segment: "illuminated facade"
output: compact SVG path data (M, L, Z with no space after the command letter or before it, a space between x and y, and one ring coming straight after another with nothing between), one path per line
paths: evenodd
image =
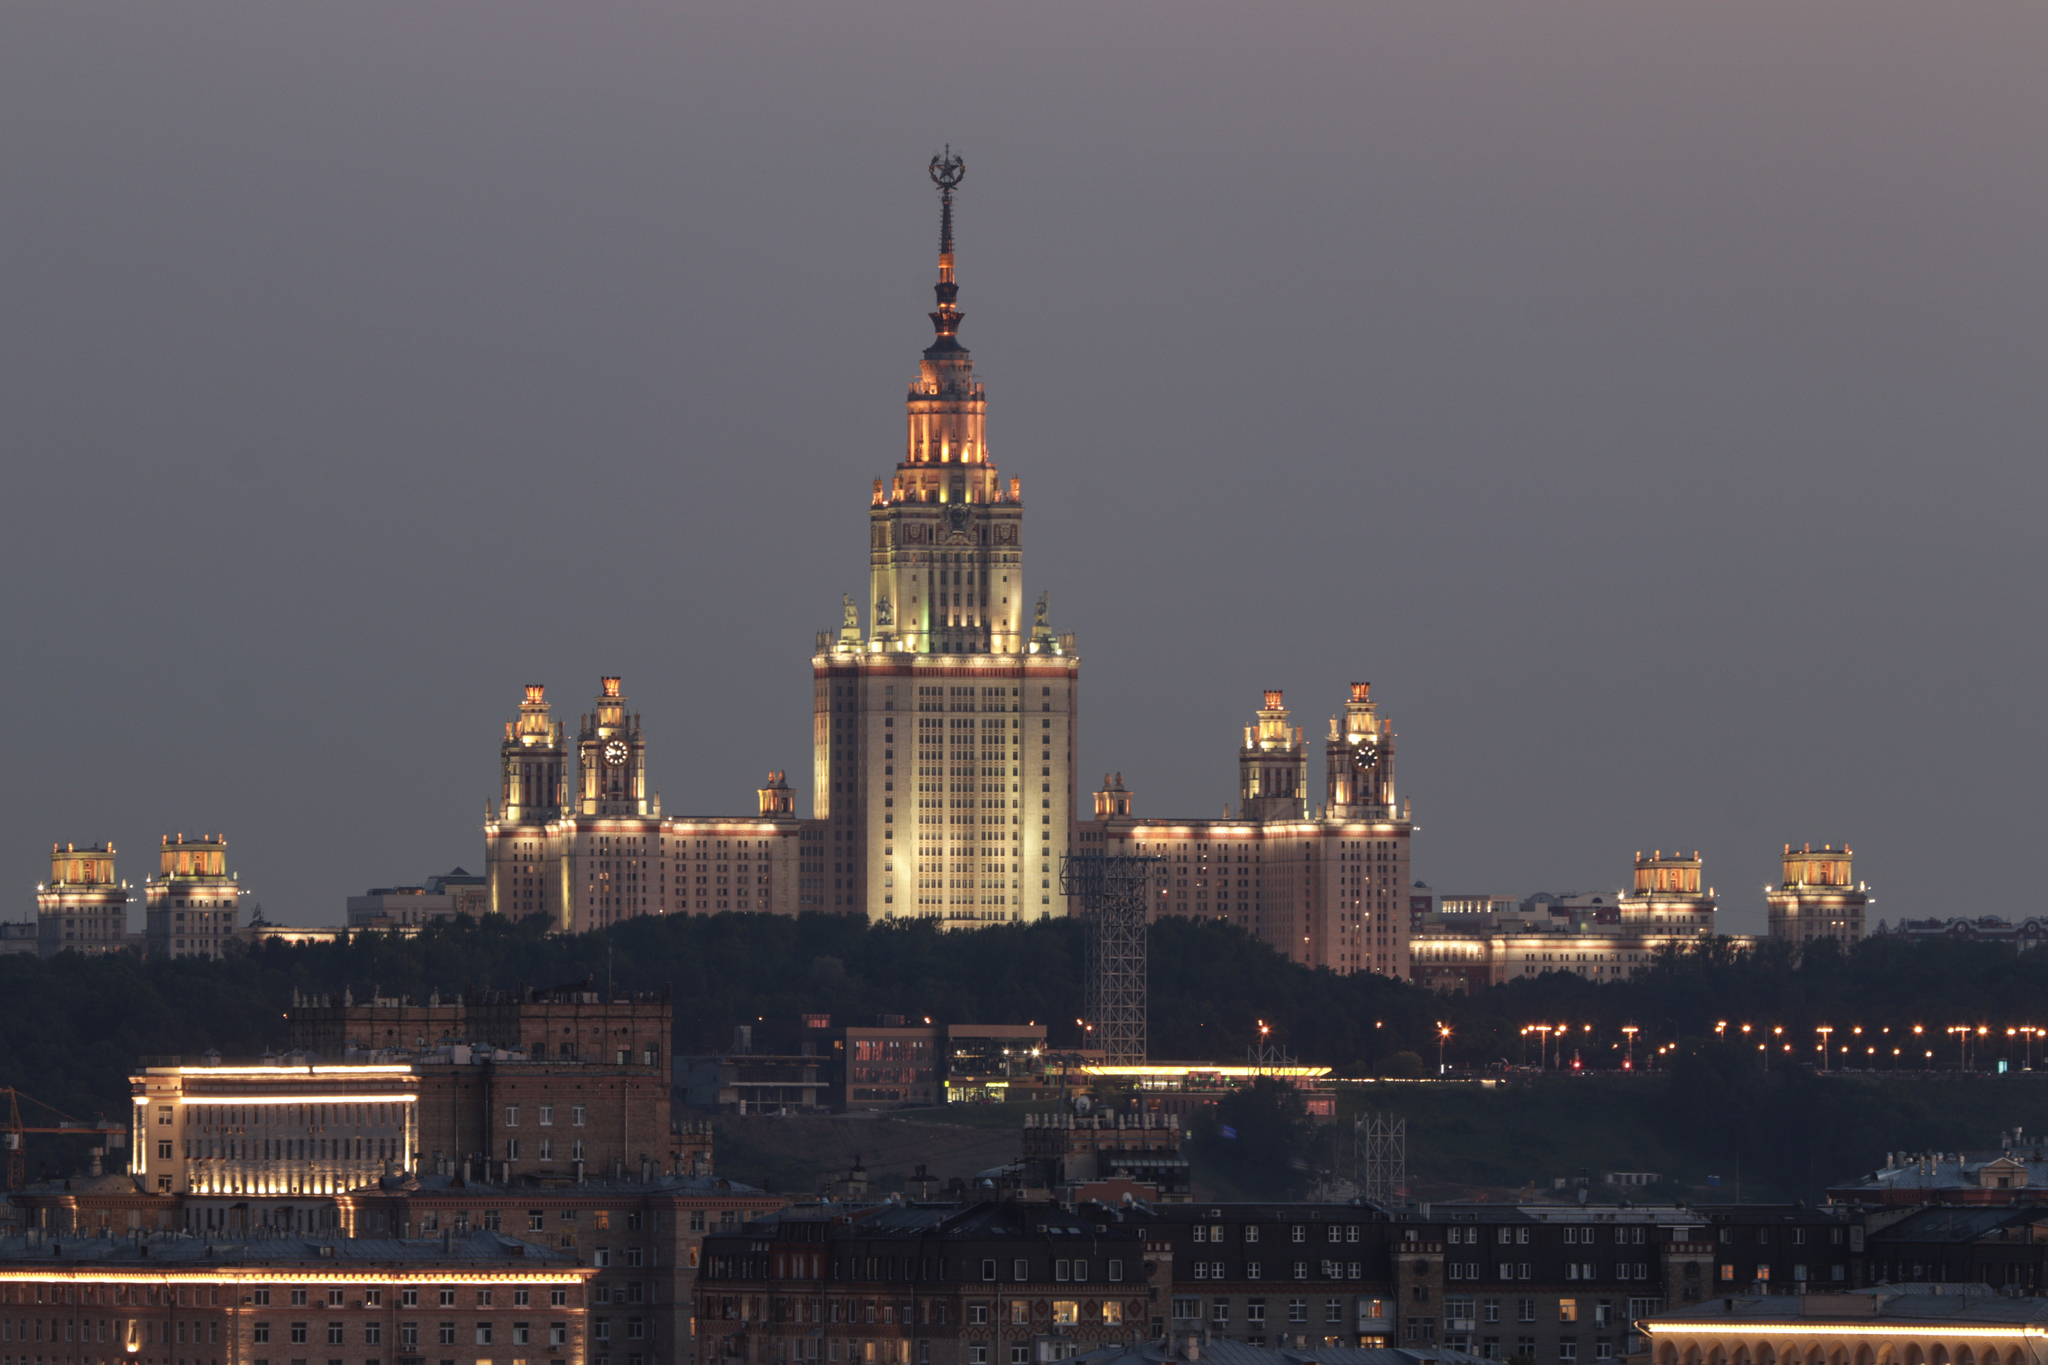
M792 914L815 905L801 884L802 871L817 834L795 816L793 798L779 772L759 792L755 816L665 818L647 779L645 742L637 713L628 713L621 678L606 676L592 710L582 718L572 767L562 724L551 719L544 686L527 685L518 718L508 722L501 749L499 798L488 810L485 826L488 903L492 912L519 917L543 913L559 932L580 932L647 915L742 911Z
M1796 851L1786 844L1783 856L1783 880L1778 888L1766 890L1769 937L1802 945L1821 940L1833 940L1846 949L1861 941L1865 935L1868 888L1853 879L1851 849L1833 850L1830 844L1817 852L1808 844Z
M417 1150L419 1079L409 1065L289 1065L265 1064L146 1067L130 1078L133 1101L131 1173L147 1192L182 1196L189 1226L243 1234L261 1228L302 1230L332 1224L332 1196L368 1183L393 1170L411 1170Z
M599 1272L530 1242L480 1232L460 1239L350 1241L265 1238L245 1242L177 1236L137 1239L69 1238L58 1244L41 1235L0 1245L0 1302L8 1305L11 1345L45 1341L49 1365L106 1365L117 1359L140 1365L238 1365L305 1358L422 1361L439 1345L440 1356L476 1365L492 1360L543 1365L584 1365L587 1355L586 1285Z
M1405 979L1409 972L1410 812L1396 803L1394 731L1371 698L1369 683L1356 683L1341 715L1331 718L1326 748L1327 803L1312 813L1307 804L1305 742L1278 690L1269 691L1239 753L1239 818L1184 820L1136 817L1120 773L1095 794L1095 820L1078 835L1081 845L1106 852L1156 855L1167 860L1156 913L1220 920L1248 930L1291 960L1344 973L1372 972Z
M1626 928L1657 933L1709 935L1715 930L1716 899L1712 887L1702 888L1702 862L1697 850L1689 859L1675 851L1667 857L1655 849L1648 859L1636 853L1633 891L1618 901L1620 924Z
M875 481L871 497L866 632L850 597L839 632L819 632L814 653L814 799L820 908L881 918L916 917L964 928L1062 914L1054 883L1074 820L1073 771L1079 664L1072 636L1052 632L1042 594L1027 625L1022 564L1021 480L1004 483L989 454L985 392L957 335L962 318L954 272L951 194L965 167L950 157L932 162L943 202L935 333L908 394L906 447L892 479Z
M116 951L126 945L128 893L126 885L116 879L113 845L53 845L50 879L37 890L37 952L44 958L66 951L94 954Z
M235 876L226 870L225 835L202 836L189 840L181 834L164 838L160 853L160 872L145 883L146 947L151 956L219 958L235 936L240 892Z

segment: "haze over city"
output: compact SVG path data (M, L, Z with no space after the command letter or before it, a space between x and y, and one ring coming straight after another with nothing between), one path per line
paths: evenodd
M14 6L1 24L0 429L13 475L4 558L12 664L0 677L22 777L0 793L16 909L26 917L50 840L112 840L137 884L160 835L224 831L240 878L273 920L334 924L347 894L480 862L502 726L533 682L571 719L614 673L646 726L650 778L671 814L746 812L766 771L786 768L808 813L812 640L863 587L869 487L900 459L903 392L926 343L938 221L925 161L949 143L969 162L957 209L963 335L988 386L990 450L1030 508L1022 574L1081 652L1079 773L1122 772L1143 815L1220 815L1261 689L1281 688L1312 743L1359 679L1397 725L1417 876L1436 887L1517 895L1622 887L1637 849L1700 849L1728 931L1757 932L1782 843L1852 843L1878 918L2012 912L1986 848L2025 847L2040 802L2043 431L2048 16L2036 7L1447 5L1029 7Z

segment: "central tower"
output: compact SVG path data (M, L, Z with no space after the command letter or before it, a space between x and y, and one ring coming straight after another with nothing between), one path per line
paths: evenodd
M906 399L906 448L892 478L874 480L870 498L868 630L852 597L846 598L840 631L819 633L814 658L814 816L823 823L830 907L875 918L924 916L962 927L1055 914L1057 862L1071 835L1078 668L1072 637L1053 634L1041 594L1028 626L1023 615L1021 480L1003 481L989 454L985 391L961 342L953 212L965 162L948 150L928 167L940 196L941 224L934 330Z

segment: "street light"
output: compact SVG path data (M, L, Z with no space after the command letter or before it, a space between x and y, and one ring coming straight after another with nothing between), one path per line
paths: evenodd
M1818 1026L1815 1031L1821 1036L1820 1048L1824 1072L1828 1071L1828 1047L1831 1033L1835 1030L1830 1026Z
M1627 1038L1627 1055L1624 1066L1624 1070L1632 1070L1633 1042L1635 1036L1639 1030L1637 1026L1624 1026L1622 1030Z
M1451 1034L1451 1029L1441 1021L1437 1021L1439 1044L1439 1073L1440 1077L1445 1074L1445 1046Z

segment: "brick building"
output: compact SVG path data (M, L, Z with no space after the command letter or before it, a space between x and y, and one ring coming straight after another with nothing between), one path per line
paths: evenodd
M963 1204L887 1204L857 1208L828 1204L792 1209L738 1231L707 1238L696 1291L704 1362L836 1362L840 1365L1001 1365L1063 1358L1107 1343L1134 1341L1147 1334L1166 1274L1142 1228L1107 1217L1083 1217L1056 1204L995 1201Z
M586 983L550 989L478 992L417 1004L407 999L377 998L364 1002L327 997L295 1003L289 1015L292 1045L327 1056L410 1063L419 1078L417 1144L419 1170L448 1176L468 1165L472 1177L567 1179L689 1166L686 1143L672 1126L670 1062L673 1007L667 993L605 993Z

